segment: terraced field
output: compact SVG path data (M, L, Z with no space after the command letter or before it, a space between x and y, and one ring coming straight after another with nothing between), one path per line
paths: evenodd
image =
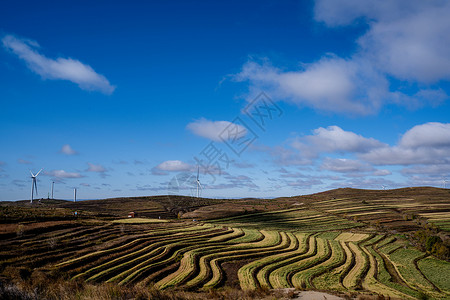
M313 209L302 207L298 207L290 209L257 213L243 215L220 219L210 220L208 222L216 224L253 228L269 228L277 230L300 230L306 232L314 232L327 231L331 228L338 230L342 230L364 226L364 224L331 214Z
M363 294L405 299L450 299L450 264L414 247L403 232L405 224L395 225L401 234L385 230L379 231L371 225L375 217L381 222L392 225L404 211L423 212L416 214L430 221L447 219L447 206L441 203L445 210L431 213L440 203L429 204L430 209L413 201L397 204L390 200L370 199L364 202L335 197L314 202L314 206L293 201L287 209L255 212L202 221L150 218L118 220L105 219L74 220L18 225L13 233L4 233L0 242L0 284L2 278L18 276L30 281L38 271L73 282L85 282L96 285L105 283L123 287L141 286L165 290L204 291L230 286L239 286L243 291L289 288L319 290L350 295Z
M290 287L373 294L382 294L389 297L416 298L423 292L432 298L441 299L450 297L450 287L447 279L435 274L435 268L450 270L450 264L411 248L404 248L404 244L393 238L381 235L340 231L324 232L302 232L249 228L226 227L216 224L185 222L169 222L132 225L110 223L91 225L73 224L67 228L59 229L53 228L47 232L18 236L3 242L0 254L2 269L12 264L17 268L30 267L50 271L64 272L70 278L96 283L107 282L122 285L144 284L163 289L176 287L191 290L216 288L226 285L229 274L222 266L225 262L239 265L236 275L243 290L266 288L283 288ZM19 246L16 253L9 253L12 245Z

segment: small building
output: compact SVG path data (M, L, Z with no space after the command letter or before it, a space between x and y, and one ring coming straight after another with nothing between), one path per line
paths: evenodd
M138 215L134 212L129 212L128 217L129 218L134 218Z

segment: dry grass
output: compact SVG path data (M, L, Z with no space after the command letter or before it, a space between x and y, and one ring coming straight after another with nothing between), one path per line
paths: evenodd
M143 218L126 218L128 219L124 219L114 220L113 223L130 224L135 224L154 223L165 223L169 221L167 220L161 219Z

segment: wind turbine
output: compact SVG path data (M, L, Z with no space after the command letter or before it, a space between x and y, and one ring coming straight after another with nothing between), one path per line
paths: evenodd
M444 190L446 187L446 185L447 181L445 177L444 176L442 180L443 186Z
M33 203L34 194L34 190L36 191L36 195L38 194L37 185L37 177L42 170L42 168L39 172L34 175L31 171L30 169L30 172L32 180L31 195L31 202L29 203Z
M77 190L78 189L74 188L74 202L76 202L76 196Z
M382 185L382 189L385 190L386 190L386 186Z
M196 176L197 191L197 198L199 198L199 194L201 188L202 190L202 187L199 180L199 167L198 165L197 178Z

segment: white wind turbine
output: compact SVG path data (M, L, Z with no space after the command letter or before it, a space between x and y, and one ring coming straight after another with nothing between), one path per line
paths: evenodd
M199 167L198 165L198 170L196 179L197 189L197 198L199 198L199 193L202 188L202 187L199 180Z
M386 186L382 185L382 190L386 190Z
M31 171L30 169L30 172L32 180L31 193L31 203L33 203L34 194L34 190L36 191L36 195L38 194L37 185L37 177L42 170L42 168L39 172L34 175Z

